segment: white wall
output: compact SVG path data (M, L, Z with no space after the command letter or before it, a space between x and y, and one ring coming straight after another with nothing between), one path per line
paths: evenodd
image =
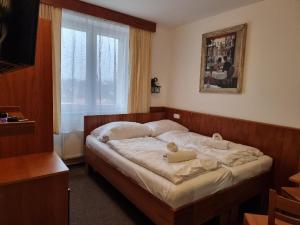
M171 40L170 42L171 35L171 31L166 28L159 26L158 25L156 33L153 36L152 59L152 76L157 76L159 80L160 85L162 86L160 94L152 94L151 99L151 106L163 106L167 104L167 99L168 79L170 71L171 53Z
M172 31L168 31L156 34L161 43L155 43L154 56L155 60L154 67L164 77L159 79L166 85L163 90L167 89L167 94L163 93L158 99L152 98L152 105L165 105L172 107L238 118L264 122L300 128L300 0L266 0L261 2L188 24L177 28ZM199 93L201 49L201 34L243 23L248 23L248 30L245 63L243 90L243 94L223 94ZM163 52L170 40L165 40L168 36L172 41L170 53ZM171 53L171 63L165 58ZM166 63L167 67L161 64Z

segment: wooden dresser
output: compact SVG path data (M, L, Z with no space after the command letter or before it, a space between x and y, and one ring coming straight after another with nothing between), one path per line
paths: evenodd
M69 194L68 193L68 169L58 156L53 152L47 152L45 153L33 154L21 156L0 159L0 225L67 225L69 220L68 215Z

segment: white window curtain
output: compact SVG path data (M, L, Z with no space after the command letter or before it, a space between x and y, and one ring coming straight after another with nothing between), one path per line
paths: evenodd
M70 143L73 141L76 145L80 144L82 147L82 143L74 140L78 138L78 134L82 139L83 123L83 116L95 114L109 114L126 113L128 104L129 74L129 60L129 27L125 25L103 20L97 18L67 10L63 10L62 15L61 50L61 125L63 152L63 158L70 158L81 155L81 148L74 153L74 146Z

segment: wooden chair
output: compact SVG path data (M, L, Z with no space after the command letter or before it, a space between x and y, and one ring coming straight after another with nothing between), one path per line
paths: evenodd
M264 215L250 214L246 213L244 219L244 225L300 225L300 202L285 198L277 194L278 193L274 190L270 190L269 195L269 209L268 216Z
M283 187L282 186L281 191L282 196L296 201L300 202L300 188L298 187Z

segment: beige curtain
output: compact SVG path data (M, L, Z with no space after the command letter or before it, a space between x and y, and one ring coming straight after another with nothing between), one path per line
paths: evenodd
M49 5L44 4L40 4L40 18L44 19L51 20L52 28L52 62L53 84L53 130L55 134L60 134L61 110L61 104L60 95L61 97L60 91L61 83L60 85L61 61L60 57L61 55L61 24L62 10L59 8L55 8Z
M129 113L142 113L149 112L150 108L151 81L151 32L146 31L139 29L131 27L130 30L130 85L129 92L128 109Z

